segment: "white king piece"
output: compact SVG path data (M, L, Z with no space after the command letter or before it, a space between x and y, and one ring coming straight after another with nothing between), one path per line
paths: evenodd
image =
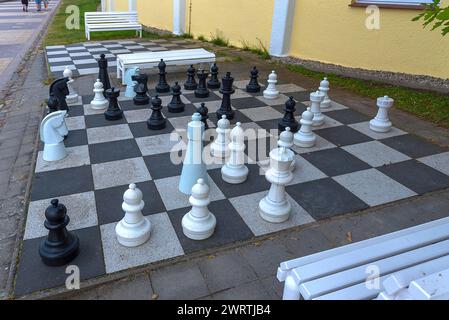
M393 106L394 100L387 96L377 98L377 105L379 109L377 114L375 118L370 121L370 129L374 131L383 133L387 132L391 130L392 124L389 119L388 110Z

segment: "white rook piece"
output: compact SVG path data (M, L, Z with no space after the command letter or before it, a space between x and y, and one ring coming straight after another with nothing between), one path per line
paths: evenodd
M230 134L231 138L231 141L229 145L230 152L230 156L228 160L221 170L223 180L231 184L236 184L243 183L247 178L249 170L244 164L244 152L245 148L244 139L244 133L240 122L237 122L236 126L232 130Z
M370 129L374 131L383 133L387 132L391 130L392 124L390 120L389 121L388 110L393 106L394 100L387 96L377 98L377 105L379 109L377 114L375 118L370 121Z
M222 115L222 119L218 121L216 130L217 136L213 142L211 148L211 156L216 158L223 159L227 157L229 153L229 147L228 149L229 141L228 134L230 126L230 121L226 119L226 115Z
M330 89L330 85L328 80L326 76L320 83L319 91L324 94L324 98L322 102L321 103L321 109L326 109L330 108L331 104L331 101L328 95L328 93Z
M48 161L57 161L65 158L67 154L64 143L64 137L68 134L68 130L64 119L68 111L62 110L64 111L56 111L49 114L42 120L40 128L40 140L44 143L43 156L43 160Z
M137 188L135 184L130 184L128 190L124 192L122 208L125 213L124 218L117 224L115 229L118 242L122 245L128 247L135 247L144 243L149 239L151 231L151 222L141 214L145 204L142 199L143 197L142 192Z
M70 103L74 103L78 101L78 94L74 89L72 85L74 82L73 78L72 80L72 75L73 75L72 71L66 66L62 76L70 79L67 82L67 86L69 91L69 95L66 96L66 102L70 104Z
M316 142L316 137L311 128L312 128L314 114L311 112L311 108L308 106L307 110L302 113L302 117L300 121L301 126L299 131L294 134L294 144L300 147L305 148L309 148L314 146Z
M267 221L273 223L281 223L289 219L291 211L291 206L286 197L285 186L292 180L293 176L290 170L291 163L294 159L294 153L286 148L283 147L274 149L270 153L270 167L265 174L266 179L271 183L271 186L268 195L259 202L259 212L262 218Z
M320 105L324 98L324 95L319 91L317 91L310 94L311 106L311 111L313 114L313 122L312 126L319 126L323 125L325 120L323 114L321 113L321 109Z
M266 89L266 90L263 91L263 94L264 98L269 99L275 99L279 97L279 92L276 88L277 80L277 76L274 70L268 77L268 85Z
M108 101L104 96L103 94L104 90L103 85L100 81L101 80L97 79L94 85L94 89L93 90L94 94L95 94L93 99L90 104L91 108L96 110L100 110L105 109L108 105Z
M278 147L284 147L288 149L292 149L291 148L294 144L294 136L292 132L291 131L290 127L286 127L284 131L280 133L278 143L277 142ZM291 164L290 169L292 171L294 171L296 166L296 162L294 158Z
M187 237L194 240L203 240L209 238L214 232L216 224L216 217L209 211L208 206L210 202L209 193L210 189L203 179L198 179L197 183L192 187L191 194L189 201L193 208L186 214L184 216L182 220L183 233Z

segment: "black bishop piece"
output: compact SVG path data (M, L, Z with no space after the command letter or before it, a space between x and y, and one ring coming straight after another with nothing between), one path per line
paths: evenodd
M170 91L170 87L167 82L166 77L166 65L162 58L158 65L159 73L159 79L158 83L155 88L156 92L161 93L165 93Z
M200 98L205 98L209 97L209 91L207 88L206 84L206 80L208 76L208 73L203 70L199 70L197 74L199 80L197 89L194 91L195 97Z
M118 120L122 118L123 116L123 112L120 108L118 104L118 98L120 94L120 90L113 87L113 88L106 90L106 96L109 102L108 108L104 113L105 119L111 121Z
M106 90L110 89L111 87L110 81L108 73L108 62L105 56L105 54L101 54L98 62L99 72L98 78L103 85L104 92L103 93L106 98L107 98L106 94Z
M187 72L187 80L184 84L184 89L187 90L196 90L198 86L197 81L196 83L195 77L196 69L192 66L194 65L190 65Z
M218 72L219 68L217 67L216 63L214 63L211 68L210 71L211 77L209 81L207 83L207 87L210 89L219 89L220 87L220 82L218 79Z
M162 101L157 95L151 100L152 108L151 106L152 112L152 113L150 117L147 121L147 125L148 129L153 130L161 130L165 128L166 126L166 120L162 114L161 110L162 108Z
M223 95L222 100L221 107L217 110L216 115L217 113L217 119L220 120L224 114L228 120L232 120L234 117L234 110L232 110L231 105L231 100L230 96L236 91L233 88L233 84L234 78L232 77L230 72L227 72L225 77L222 78L222 84L221 88L219 92Z
M292 133L293 132L297 132L298 130L298 123L295 118L294 114L296 110L295 105L296 107L296 102L295 102L293 97L290 97L288 101L285 104L284 109L285 113L283 118L279 121L278 126L279 131L284 131L286 127L290 127Z
M67 209L63 204L59 203L58 199L53 199L50 206L46 209L45 214L46 219L44 224L45 228L49 230L49 232L45 240L39 245L39 253L44 264L51 266L60 266L65 265L72 261L79 253L79 240L77 236L70 232L66 228L70 221L70 219L67 214Z
M182 102L181 97L181 86L177 83L179 82L175 82L175 84L172 88L172 99L170 103L168 105L168 111L172 113L178 113L183 112L185 108L185 104Z
M259 73L255 65L251 71L250 80L250 81L246 87L246 91L251 93L255 93L260 92L261 88L261 87L258 82L258 73Z
M201 120L204 124L205 126L205 130L208 130L209 128L207 120L209 118L208 113L208 109L205 105L205 103L201 103L201 106L197 108L196 112L198 112L201 116Z

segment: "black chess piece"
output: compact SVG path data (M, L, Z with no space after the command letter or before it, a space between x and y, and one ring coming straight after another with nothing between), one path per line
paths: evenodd
M166 120L162 114L161 110L162 108L162 101L157 95L151 100L152 108L151 106L152 112L152 113L150 117L147 121L147 125L148 129L153 130L161 130L165 128L166 126Z
M198 112L201 116L201 120L204 124L205 126L205 130L208 130L209 128L207 120L209 118L208 113L208 109L205 105L205 103L201 103L201 106L197 108L196 112Z
M77 236L70 232L66 228L70 221L66 207L62 204L59 203L58 199L53 199L50 206L46 209L45 214L46 219L44 225L49 231L48 235L45 240L40 243L39 249L39 253L44 264L51 266L60 266L68 264L71 261L79 254L79 240Z
M108 62L105 56L105 54L101 54L99 59L98 62L99 72L98 79L102 82L104 91L103 92L104 95L107 99L106 92L107 90L111 88L110 79L109 80L108 69Z
M172 94L173 96L171 101L168 105L168 111L172 113L178 113L183 112L185 108L185 104L182 102L181 97L181 86L177 83L179 82L175 82L175 84L172 88Z
M210 80L207 83L207 87L210 89L219 89L220 87L220 82L218 79L218 72L219 68L217 67L216 63L214 63L211 68L211 73L210 71L211 76Z
M50 86L49 91L49 96L53 95L58 101L58 110L69 110L69 108L66 101L66 97L69 93L68 86L67 88L67 83L70 79L66 77L65 78L61 78L54 81Z
M257 69L255 65L251 71L250 80L250 81L246 87L246 91L251 93L255 93L260 92L261 88L261 87L258 82L258 75L259 71Z
M170 91L170 87L167 82L166 79L166 65L162 58L158 65L159 73L159 81L155 89L157 91L155 92L162 93L168 92Z
M138 75L134 75L131 77L133 81L136 81L138 85L139 84L143 84L145 92L148 92L149 90L147 85L148 79L148 75L145 73L139 73Z
M145 105L149 104L150 100L149 96L147 95L147 91L145 90L145 86L143 83L139 83L134 86L134 90L136 94L133 99L134 104L137 105Z
M110 89L106 90L106 95L109 102L108 108L104 113L105 119L111 121L118 120L122 118L123 116L123 112L120 108L118 102L118 98L120 94L120 90L113 87Z
M295 102L293 97L290 97L288 101L285 104L284 109L285 113L283 118L279 121L278 126L279 131L284 131L286 127L290 127L292 133L293 132L297 132L298 130L298 122L296 121L294 113L296 110L295 105L296 107L296 102Z
M184 84L184 89L187 90L196 90L198 86L198 85L195 79L195 75L196 71L192 64L189 66L187 73L187 80Z
M222 115L226 115L227 120L232 120L234 117L234 110L232 110L231 105L231 100L230 96L236 91L233 88L233 84L234 78L232 77L230 72L227 72L225 77L222 78L222 84L221 88L219 92L223 95L222 100L221 107L217 110L216 115L217 113L217 119L221 119Z
M48 113L52 113L53 112L58 111L59 107L59 103L58 99L54 96L54 93L50 93L50 95L47 101L48 111Z
M199 70L197 74L199 80L197 89L194 91L195 97L200 98L207 98L209 95L209 90L207 89L206 80L208 76L208 73L203 70Z

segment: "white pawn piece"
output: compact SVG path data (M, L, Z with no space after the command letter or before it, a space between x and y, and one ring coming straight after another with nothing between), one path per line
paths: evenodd
M394 100L387 96L377 98L377 105L379 109L377 114L375 118L370 121L370 129L376 132L384 133L391 130L392 124L388 116L388 110L393 106Z
M326 109L330 108L331 104L331 101L328 95L328 93L330 89L330 85L328 80L326 76L320 83L319 90L320 92L324 94L324 98L320 105L321 109Z
M124 218L117 224L115 229L118 242L122 245L128 247L135 247L144 243L149 239L151 231L151 224L149 220L143 216L142 211L145 204L142 199L143 197L142 192L137 188L135 184L130 184L128 190L124 192L122 208L125 213Z
M324 94L323 94L319 91L317 91L310 94L311 106L311 111L313 114L313 122L312 126L314 126L314 127L323 125L325 120L323 114L321 113L321 109L320 105L324 98Z
M217 136L215 140L213 141L210 152L212 157L219 159L226 159L229 153L229 149L228 147L230 140L229 142L228 134L230 126L230 121L226 119L226 115L222 115L222 119L218 121L216 130Z
M209 238L214 232L216 224L216 217L209 211L208 206L210 202L209 193L210 189L203 179L198 179L197 183L192 187L191 194L189 201L193 208L186 214L184 216L182 220L183 233L187 237L194 240L203 240Z
M221 170L223 180L231 184L236 184L243 183L247 179L249 171L248 167L244 165L244 152L245 148L244 139L244 133L240 122L237 122L236 126L232 130L230 134L231 140L229 144L230 156L228 160Z
M294 136L292 132L291 131L290 127L286 127L284 131L280 133L278 143L277 142L278 147L284 147L288 149L291 149L294 144ZM291 164L290 169L293 172L295 169L296 165L296 161L294 159Z
M291 206L286 197L285 186L292 180L293 176L290 170L291 163L294 159L294 152L284 147L273 149L270 153L270 167L265 174L266 179L271 183L271 186L268 195L259 202L259 215L265 220L272 223L281 223L289 219L291 211Z
M68 104L75 103L78 101L78 94L74 89L72 85L74 82L73 78L72 80L72 75L73 75L72 71L66 66L64 71L63 72L63 77L69 78L68 82L67 80L67 85L69 92L69 93L66 97L66 101Z
M279 97L279 92L276 88L277 80L277 75L274 70L268 77L268 85L266 89L264 90L263 94L264 98L269 99L275 99Z
M314 114L311 112L311 108L309 106L307 110L302 113L302 117L300 121L301 127L298 132L294 134L294 144L300 147L305 148L309 148L314 146L316 142L316 137L311 128L312 128Z
M67 156L67 152L65 148L64 141L64 137L68 134L68 130L65 121L65 117L68 111L62 110L60 111L56 111L49 114L42 120L40 128L40 140L44 143L43 156L43 161L57 161L63 159Z
M93 99L90 104L91 108L95 110L100 110L105 109L108 105L108 100L104 97L103 93L104 91L103 84L99 81L101 80L97 79L94 85L94 89L93 90L94 94L95 94Z

